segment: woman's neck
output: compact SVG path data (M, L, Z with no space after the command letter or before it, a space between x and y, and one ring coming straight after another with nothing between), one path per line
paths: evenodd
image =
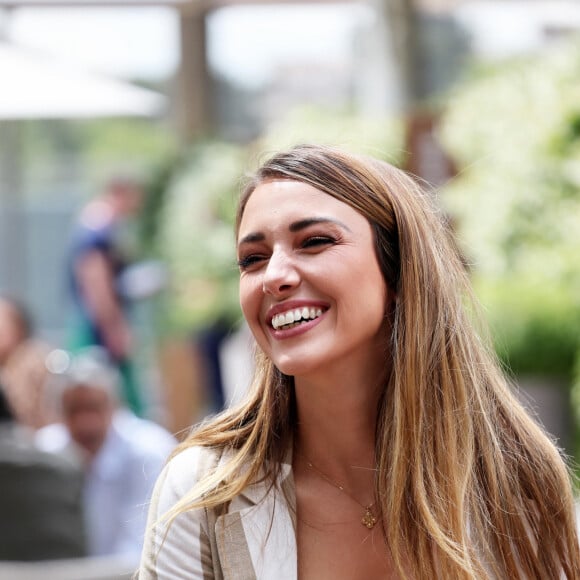
M297 414L297 426L294 447L296 455L313 464L328 475L341 479L342 484L358 486L362 480L367 480L363 472L375 467L375 430L381 387L380 382L374 385L362 382L362 377L343 376L340 382L336 378L323 381L316 381L295 377L295 383Z

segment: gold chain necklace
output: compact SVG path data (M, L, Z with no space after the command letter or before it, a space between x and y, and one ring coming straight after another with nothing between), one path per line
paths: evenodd
M377 518L373 513L371 508L374 504L374 501L367 505L362 503L350 492L343 486L333 480L319 469L305 456L304 457L308 467L313 470L324 480L344 493L364 509L364 513L361 519L361 523L370 530L374 527L377 522Z

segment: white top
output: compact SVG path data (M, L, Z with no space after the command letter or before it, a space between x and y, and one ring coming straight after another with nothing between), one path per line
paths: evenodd
M297 553L294 516L295 493L290 460L282 462L278 479L272 488L266 480L250 484L221 509L191 509L179 514L170 525L164 517L176 504L188 494L199 481L216 467L231 458L231 452L191 446L173 458L162 472L155 489L151 503L150 520L138 576L140 580L297 580Z

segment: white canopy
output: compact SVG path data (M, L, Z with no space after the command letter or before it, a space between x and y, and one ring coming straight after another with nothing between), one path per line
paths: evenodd
M162 5L175 6L185 5L193 0L0 0L0 7L17 8L73 7L73 8L90 6L107 7L140 6L158 6Z
M79 118L122 116L153 116L160 113L165 105L165 98L159 94L127 83L83 70L64 63L38 52L6 43L0 43L0 119L10 120L16 119Z

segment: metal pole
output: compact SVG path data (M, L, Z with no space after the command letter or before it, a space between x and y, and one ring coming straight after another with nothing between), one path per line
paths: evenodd
M0 289L15 296L21 296L26 294L27 236L22 186L22 130L21 123L17 121L1 121L0 126Z
M21 123L17 121L0 121L0 290L19 297L25 291L26 277L25 271L26 265L26 234L24 210L22 199L22 138ZM12 9L7 7L0 11L0 42L8 39Z

